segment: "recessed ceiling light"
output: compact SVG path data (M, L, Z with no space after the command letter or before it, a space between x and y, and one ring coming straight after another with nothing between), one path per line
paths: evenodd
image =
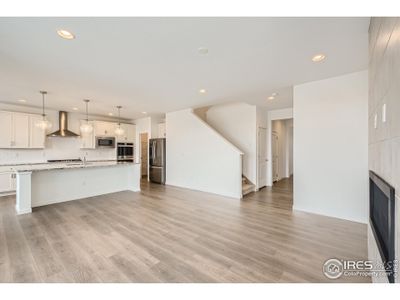
M201 47L199 48L198 49L198 53L201 55L207 55L209 50L207 49L209 48Z
M66 30L62 29L58 30L57 29L57 34L61 37L65 39L69 39L70 40L75 38L74 34L73 34L70 32Z
M274 96L270 96L266 99L270 100L274 100L276 98Z
M201 89L200 88L199 93L204 94L206 93L206 90L205 89Z
M142 114L147 114L147 112L143 111Z
M314 55L312 58L312 61L315 62L320 62L322 61L327 57L323 54L316 54L318 55Z
M108 114L109 116L113 116L113 113L109 112Z
M18 102L24 103L28 102L24 99L19 99Z
M275 92L271 94L274 98L275 97L279 95L277 92Z
M75 111L77 111L79 109L76 107L71 108Z

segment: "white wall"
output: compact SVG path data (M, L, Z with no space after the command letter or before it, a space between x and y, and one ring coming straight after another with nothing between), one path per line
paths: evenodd
M53 137L49 138L46 138L45 149L0 149L0 164L26 163L35 162L44 162L50 159L60 159L83 158L85 155L88 160L111 160L116 159L116 149L80 149L81 143L79 138L68 138ZM24 106L0 103L0 110L5 110L10 111L41 114L41 110L36 108L31 108ZM80 133L80 120L86 118L82 114L76 113L68 113L68 129L78 134ZM55 132L58 128L58 111L50 110L46 110L47 117L52 122L52 127L46 132L48 133ZM97 120L115 121L115 119L107 118L100 118L96 117Z
M368 71L363 71L329 79L302 84L294 87L294 209L306 211L351 220L366 223L368 210L368 99Z
M243 158L243 173L252 183L256 184L257 178L257 139L256 106L245 103L233 103L229 104L213 106L208 109L206 113L206 122L244 153Z
M166 114L166 131L167 135L166 146L166 160L167 164L166 175L166 184L176 186L218 194L235 198L241 198L242 187L241 180L242 168L241 155L241 151L231 144L194 113L191 109L188 109Z

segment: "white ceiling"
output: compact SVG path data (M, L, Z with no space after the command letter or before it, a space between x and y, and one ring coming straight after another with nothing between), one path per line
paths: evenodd
M292 105L292 85L366 69L368 53L367 46L369 18L99 18L0 18L0 101L13 103L22 98L27 100L26 105L41 105L41 97L38 91L44 89L49 91L47 103L51 108L71 111L73 106L83 111L82 98L92 99L90 110L98 114L116 113L115 105L123 105L122 116L126 118L143 117L142 110L152 114L233 101L244 101L273 108L284 108ZM75 40L64 40L55 33L60 28L73 32L77 36ZM313 63L310 59L313 55L321 52L327 54L327 59L320 63ZM201 46L209 49L209 55L201 56L197 50ZM270 101L265 100L274 90L279 92L277 99ZM197 93L200 88L207 89L206 95Z

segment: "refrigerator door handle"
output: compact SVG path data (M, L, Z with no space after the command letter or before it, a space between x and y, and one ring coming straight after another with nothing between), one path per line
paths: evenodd
M154 140L152 144L153 152L152 150L153 154L152 152L153 163L156 157L156 144Z

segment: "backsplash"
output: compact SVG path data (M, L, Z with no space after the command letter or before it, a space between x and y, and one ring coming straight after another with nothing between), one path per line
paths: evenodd
M58 137L54 138L46 138L46 148L34 150L30 149L0 149L0 164L29 163L45 162L52 159L64 159L83 158L85 155L87 160L111 160L116 159L116 149L80 149L80 138L63 138Z

